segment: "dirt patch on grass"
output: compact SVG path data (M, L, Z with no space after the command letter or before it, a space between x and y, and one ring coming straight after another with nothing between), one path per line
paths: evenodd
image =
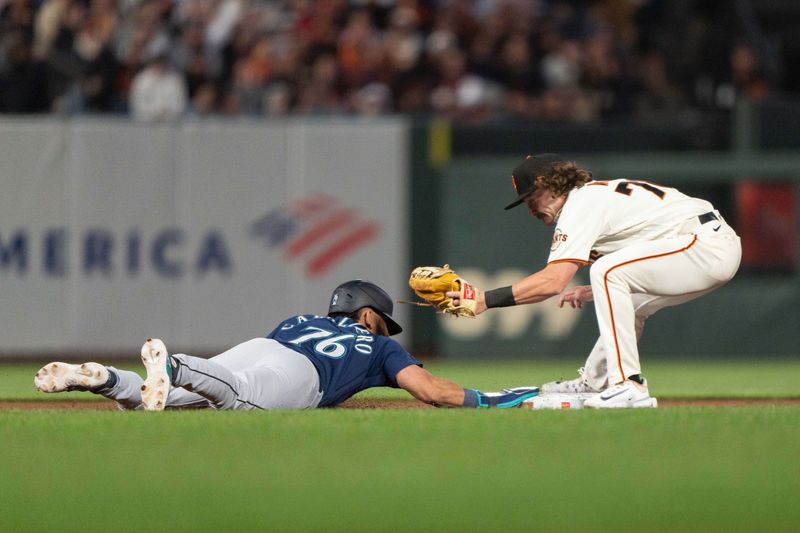
M117 410L117 404L110 400L0 400L0 410L92 410L96 411L111 410ZM734 407L757 406L791 406L800 407L800 398L718 398L714 399L659 399L659 407L681 407L692 406L702 407L711 406ZM380 399L352 399L341 404L338 408L359 409L427 409L432 407L416 400L411 399L407 400L401 399L390 400Z
M424 403L413 399L382 400L376 399L350 399L339 405L338 408L387 409L421 409L433 408L433 406Z

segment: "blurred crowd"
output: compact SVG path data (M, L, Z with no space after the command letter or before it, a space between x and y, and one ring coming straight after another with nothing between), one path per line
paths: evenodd
M734 25L725 23L724 2L621 0L591 1L537 0L0 0L0 112L75 114L118 113L144 120L167 120L182 116L376 115L406 113L476 121L510 119L590 122L612 117L658 118L704 107L730 107L742 96L755 100L766 98L773 88L753 45L738 39Z

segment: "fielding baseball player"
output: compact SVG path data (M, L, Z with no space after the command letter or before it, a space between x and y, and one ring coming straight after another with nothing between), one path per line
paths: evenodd
M741 259L741 240L709 202L688 196L673 188L633 179L593 180L591 173L555 154L528 156L513 172L512 181L518 197L504 209L510 209L524 202L532 215L547 225L555 226L548 262L545 268L511 285L483 292L462 282L460 290L447 292L459 306L470 308L476 315L490 308L536 303L560 294L559 306L567 304L574 308L593 300L599 328L600 336L577 379L542 385L542 393L596 393L583 405L596 408L633 407L656 407L657 401L649 395L647 383L642 375L637 345L646 319L660 309L690 301L723 285L735 275ZM564 291L581 265L590 265L591 284Z
M386 386L403 388L421 401L438 406L491 407L517 407L525 400L538 395L538 387L521 387L496 393L484 393L474 389L465 389L453 382L432 375L397 342L389 337L403 330L392 318L393 304L388 294L375 284L361 280L351 280L337 287L332 295L327 316L299 315L286 319L264 338L252 339L210 359L180 354L169 355L162 341L149 338L142 348L141 356L147 372L145 381L136 373L91 362L78 365L56 362L46 365L36 373L34 384L42 392L90 391L114 400L124 409L162 410L168 408L265 409L299 409L338 405L359 391L372 387Z

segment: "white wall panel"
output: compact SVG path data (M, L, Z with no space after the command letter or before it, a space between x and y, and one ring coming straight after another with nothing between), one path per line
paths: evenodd
M161 336L173 350L211 354L240 341L265 334L279 320L298 312L324 312L331 289L340 282L357 277L371 279L398 296L404 292L407 260L406 125L399 121L188 122L172 126L86 120L65 121L15 121L0 123L0 176L4 193L0 200L0 279L5 305L0 306L0 353L9 356L91 353L134 356L147 336Z

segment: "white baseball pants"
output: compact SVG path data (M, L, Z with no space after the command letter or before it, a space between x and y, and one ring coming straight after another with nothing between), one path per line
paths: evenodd
M701 225L696 217L684 223L679 230L680 235L673 238L638 243L604 256L596 261L589 271L600 337L585 364L584 376L593 388L602 390L641 372L637 343L642 333L645 320L660 309L690 301L721 286L731 279L738 269L741 258L741 242L733 229L720 218Z
M167 408L269 409L300 409L317 407L322 397L319 387L319 376L315 367L305 356L280 344L272 339L256 338L240 344L223 353L209 359L195 357L184 354L173 354L179 365L174 379L176 387L171 390L166 404ZM138 374L109 367L119 378L117 383L112 389L97 391L102 395L116 401L123 409L135 409L141 406L140 389L144 381Z

